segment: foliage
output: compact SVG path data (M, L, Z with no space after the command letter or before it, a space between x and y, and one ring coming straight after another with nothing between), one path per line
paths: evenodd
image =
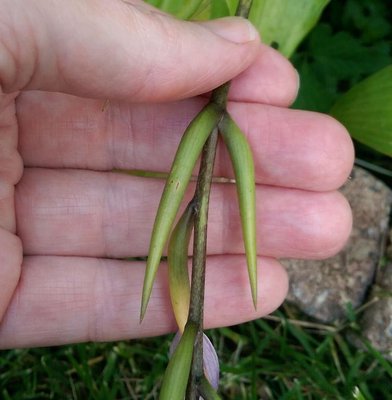
M277 0L256 0L253 4L249 18L259 30L264 42L277 48L287 57L293 56L293 61L300 74L301 80L301 89L294 107L328 113L333 105L343 93L365 78L385 67L392 64L392 55L391 48L392 40L391 9L384 0L370 2L366 0L348 0L344 1L328 0L299 1ZM192 19L210 19L234 14L238 0L195 0L188 2L186 14L179 0L150 0L155 4L182 17ZM384 148L392 134L387 124L378 123L377 135L374 127L372 135L367 132L365 140L363 130L357 131L364 119L352 111L349 124L347 119L342 120L354 138L358 138L362 142L378 151L390 155L391 151ZM300 49L293 55L298 45L314 26L323 10L330 1L330 5L323 17L323 21L316 26ZM382 93L373 91L373 104L381 102ZM337 110L341 103L334 107L334 114L338 119L341 114ZM351 97L346 98L345 105L347 110L350 106L348 102ZM374 116L379 122L385 115Z
M392 64L356 85L344 95L339 98L331 110L331 114L346 126L349 130L354 138L382 153L392 156Z
M220 389L223 398L236 400L277 399L338 400L361 399L361 395L367 400L387 399L389 395L389 383L392 376L392 365L370 346L368 351L355 349L346 343L343 332L349 329L356 334L355 321L345 322L351 325L320 325L304 320L298 321L296 311L287 307L284 311L275 313L269 320L260 320L234 327L218 329L209 332L221 360L222 375ZM110 344L83 344L46 349L12 350L0 353L0 397L5 400L65 399L82 400L145 400L158 398L158 391L167 362L169 337L165 337Z
M293 107L323 112L329 112L334 103L333 114L346 126L353 138L376 150L376 152L356 143L357 154L361 158L359 162L375 171L381 171L384 179L392 168L391 159L380 156L379 152L391 155L390 140L392 134L389 122L390 115L385 102L392 94L392 88L388 85L374 84L376 80L367 81L367 90L372 92L372 105L370 106L370 99L360 107L359 97L368 95L354 88L357 83L384 68L392 63L392 12L386 1L380 0L371 2L364 0L347 0L342 2L332 1L321 21L308 37L294 56L293 61L300 73L301 81L300 93ZM368 118L366 123L372 127L365 132L363 125L365 114ZM340 96L351 88L354 90L341 101ZM387 183L392 184L391 179L386 179ZM378 111L377 108L380 104L384 104ZM338 109L344 105L345 111ZM368 113L372 108L374 113ZM356 100L352 93L356 93Z
M330 0L296 0L295 2L286 0L258 0L253 2L249 16L249 20L256 26L259 31L264 43L278 48L281 53L287 57L291 56L298 45L314 26L319 18L323 10ZM184 8L184 2L177 0L147 0L152 4L181 18L190 19L206 20L234 15L239 0L193 0L185 3L188 5Z
M329 2L329 0L320 0L314 1L302 0L298 1L276 0L262 0L260 1L254 1L249 18L259 30L262 39L264 43L275 46L281 53L287 57L291 56L298 45L314 26L319 18L324 8Z
M347 0L345 1L332 1L330 5L326 10L319 23L306 39L293 57L292 61L300 73L301 81L300 93L294 107L322 112L328 112L339 96L364 78L392 63L392 26L390 22L392 18L392 12L386 1L380 0L370 2L366 0Z

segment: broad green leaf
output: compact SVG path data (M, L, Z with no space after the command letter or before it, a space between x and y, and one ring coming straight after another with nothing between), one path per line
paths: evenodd
M364 144L382 153L392 156L392 64L356 85L338 100L332 108L330 113L344 125L355 139Z
M228 16L233 16L235 13L238 4L238 0L203 0L202 4L199 7L192 17L192 19L199 20L208 20Z
M327 0L254 0L249 17L250 21L258 28L264 43L277 47L280 52L287 57L291 56L301 41L315 25L325 7L330 2Z
M293 55L291 59L300 75L301 84L298 96L292 107L328 113L334 103L342 93L352 87L366 76L373 74L391 63L390 44L385 41L379 41L370 46L351 33L344 31L335 31L336 27L321 22L308 36L300 51Z
M230 15L230 10L226 0L211 0L211 15L210 13L211 19L224 17Z
M189 19L198 9L202 5L203 0L185 0L187 1L179 0L144 0L147 2L163 11L167 12L181 19Z

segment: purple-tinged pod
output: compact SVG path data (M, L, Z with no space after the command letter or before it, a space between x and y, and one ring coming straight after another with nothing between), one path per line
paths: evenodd
M168 262L169 288L172 306L176 321L180 331L183 332L188 317L190 301L190 283L188 271L188 249L194 222L194 207L191 201L188 205L173 231L170 238L168 249Z
M203 333L203 361L204 373L210 384L215 391L219 385L219 373L220 375L219 362L218 357L216 351L207 335ZM182 336L182 332L178 331L173 340L171 344L169 352L169 356L171 357L175 350Z
M177 346L170 360L164 375L159 397L160 400L183 400L185 395L192 361L194 346L198 329L196 323L188 322Z
M221 116L221 112L217 106L213 103L209 103L193 120L186 130L180 142L168 177L163 191L153 227L144 280L143 288L140 321L144 316L151 293L154 281L164 248L166 244L177 213L189 182L197 160L201 153L203 147L210 134L217 125Z
M253 302L255 309L257 306L257 255L256 232L256 213L255 190L255 177L253 157L250 147L244 135L228 113L226 112L219 125L219 130L229 153L234 170L240 211L241 221L248 271Z

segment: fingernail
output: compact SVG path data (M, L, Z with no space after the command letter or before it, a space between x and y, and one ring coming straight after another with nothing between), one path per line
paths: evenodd
M200 23L214 33L224 39L235 43L240 44L256 40L259 34L255 27L247 20L243 18L237 17L228 17L219 19Z

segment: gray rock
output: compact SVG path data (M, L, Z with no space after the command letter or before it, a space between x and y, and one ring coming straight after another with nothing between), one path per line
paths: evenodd
M392 360L392 263L390 262L385 265L380 264L377 272L375 284L372 287L370 295L367 301L368 305L365 310L360 321L362 336L370 341L373 346L382 353L390 360ZM388 250L388 258L391 259L392 253L392 231L389 232L390 246ZM361 346L360 342L356 339L355 343Z
M374 279L375 272L384 249L384 245L388 227L389 216L392 200L392 193L390 189L370 174L359 168L355 168L352 173L351 178L342 189L342 193L346 196L353 210L353 230L350 238L344 250L334 257L321 261L286 260L282 261L288 271L290 279L290 286L288 301L293 303L308 315L326 323L332 322L345 317L348 304L355 308L361 305Z

